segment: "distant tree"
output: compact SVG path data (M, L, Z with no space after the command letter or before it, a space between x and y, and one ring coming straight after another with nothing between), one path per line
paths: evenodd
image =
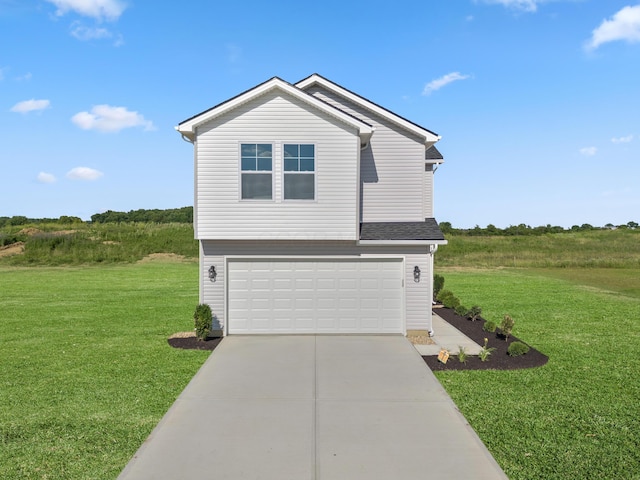
M15 226L24 225L28 223L29 223L29 221L27 217L23 216L13 216L9 221L9 225Z
M486 228L486 233L489 235L499 235L501 234L501 230L496 227L496 226L492 224L488 224Z
M451 233L453 229L451 224L452 223L444 221L446 222L440 222L439 225L440 228L443 233Z
M630 229L636 229L640 226L639 225L637 222L631 221L626 224L626 226Z
M64 224L74 224L83 223L83 221L81 218L73 216L60 216L57 222L57 223Z

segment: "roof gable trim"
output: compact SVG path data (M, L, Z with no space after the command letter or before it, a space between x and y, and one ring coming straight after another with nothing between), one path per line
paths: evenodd
M194 140L197 127L211 120L232 110L241 105L273 90L279 90L294 97L331 116L357 129L363 142L368 141L374 131L374 127L323 101L284 81L277 77L273 78L265 82L180 123L175 129L190 140Z
M429 146L434 144L442 138L433 132L416 124L365 98L327 79L316 73L296 83L295 86L303 90L317 84L344 97L353 102L375 113L407 130L424 138L424 143Z

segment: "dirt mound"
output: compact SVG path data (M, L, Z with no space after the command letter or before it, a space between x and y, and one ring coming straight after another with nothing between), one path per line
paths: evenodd
M28 227L30 228L25 228L21 229L18 233L19 234L30 236L43 233L42 230L36 229L38 228Z
M185 256L172 253L155 253L148 255L137 263L144 263L156 261L169 262L175 262L179 263L183 262L188 261Z
M0 247L0 257L6 257L20 254L24 253L24 242L17 242L6 246Z

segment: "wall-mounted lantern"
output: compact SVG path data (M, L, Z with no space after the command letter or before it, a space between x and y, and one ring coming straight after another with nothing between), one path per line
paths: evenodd
M414 269L413 274L414 278L414 282L418 283L419 282L420 282L421 271L419 267L420 266L415 266Z
M208 273L209 279L213 282L215 282L217 277L217 274L215 266L211 265L208 271Z

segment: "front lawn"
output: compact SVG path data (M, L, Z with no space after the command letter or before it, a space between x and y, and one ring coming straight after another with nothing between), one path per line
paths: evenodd
M64 268L0 268L0 479L29 478L63 479L80 478L110 479L116 477L208 356L209 352L173 349L166 342L171 333L192 328L192 315L197 302L197 263L150 263L121 266Z
M483 317L498 322L508 312L515 320L514 334L550 357L547 365L532 370L436 372L437 377L511 479L564 479L569 478L640 479L640 298L608 290L601 290L545 275L543 271L529 272L518 270L438 270L446 278L446 285L467 305L477 304L483 308Z

